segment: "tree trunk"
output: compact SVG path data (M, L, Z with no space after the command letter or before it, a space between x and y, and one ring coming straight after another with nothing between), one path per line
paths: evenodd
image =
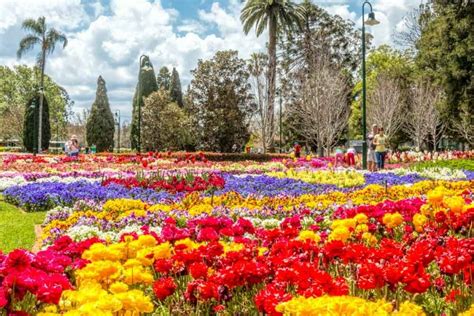
M273 137L274 133L274 103L275 99L276 79L276 49L277 27L277 22L274 16L269 19L269 37L268 54L269 60L268 71L267 75L268 79L267 95L268 109L267 107L268 112L267 116L269 119L269 134L271 138L269 146L271 151L274 152L274 141Z
M42 150L42 117L43 113L44 91L44 80L45 66L46 48L42 47L41 69L40 86L40 97L39 104L38 125L38 146L37 150L40 154Z

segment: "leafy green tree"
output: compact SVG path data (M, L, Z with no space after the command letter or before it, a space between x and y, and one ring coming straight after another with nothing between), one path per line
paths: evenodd
M37 79L39 72L39 68L33 68L23 65L19 65L12 68L4 66L0 66L0 138L5 139L23 139L23 130L25 109L25 105L30 102L34 95L37 94L39 83ZM45 89L45 96L48 100L52 138L63 139L66 135L66 123L73 104L65 89L56 84L51 78L45 75L44 83Z
M18 58L21 58L24 54L38 46L42 49L37 58L41 69L40 84L39 116L38 142L43 144L42 137L42 125L44 120L42 118L44 93L43 95L44 87L44 77L47 55L52 54L54 51L58 43L62 43L64 48L66 47L68 42L66 36L62 33L53 28L48 28L45 21L45 17L40 17L36 20L32 19L25 20L22 24L22 28L29 32L20 42L17 54Z
M180 107L183 107L183 96L180 79L178 71L173 67L171 78L170 89L170 94L172 102L176 102Z
M293 30L301 26L301 23L304 19L303 11L302 7L289 0L248 0L241 12L241 19L245 34L249 33L251 29L255 27L257 36L260 36L267 27L269 33L268 54L268 59L269 57L267 78L268 82L267 91L267 98L269 115L270 129L269 134L274 135L274 108L276 89L277 56L276 52L277 46L277 36Z
M139 108L143 108L144 103L144 99L152 93L158 90L158 87L153 66L148 56L144 56L141 60L138 82L135 92L133 100L132 122L131 131L131 141L132 149L137 149L141 139L141 135L139 133Z
M38 139L37 135L39 126L39 117L38 113L39 109L40 96L38 94L32 97L26 104L24 119L23 136L23 144L27 151L32 152L38 152ZM41 127L42 133L42 137L41 150L46 150L49 148L49 144L51 136L50 130L49 109L47 99L43 98L43 103L41 119L43 120Z
M446 96L446 101L442 109L443 117L449 128L448 132L453 136L474 145L474 58L474 6L467 1L448 2L439 0L433 0L427 9L423 13L421 17L425 22L417 47L418 53L416 60L417 65L421 72L443 88Z
M153 93L145 99L145 103L143 115L143 132L144 148L148 151L154 151L177 150L187 149L191 147L193 142L192 121L188 113L174 102L172 102L169 92L162 89Z
M89 146L95 145L98 152L109 151L113 149L114 143L114 138L115 124L113 115L110 108L107 93L106 84L103 78L99 76L97 83L96 99L92 105L91 111L86 124L86 138Z
M211 60L199 60L197 68L192 71L194 78L191 82L188 92L188 96L196 128L197 142L202 150L230 152L235 148L241 150L250 138L249 123L251 115L256 109L248 82L249 74L245 60L238 57L237 51L218 51Z
M371 100L376 99L369 97L376 92L381 83L381 78L385 78L391 84L398 85L391 88L401 91L400 99L406 112L408 110L409 94L409 87L414 75L414 62L411 56L407 53L396 50L386 45L382 45L370 53L367 58L367 96L368 94L367 107L368 117L370 117L371 105ZM362 82L358 79L352 91L353 97L353 101L351 105L351 115L349 123L350 139L362 139L361 128L361 104ZM393 144L399 143L406 140L406 135L395 133L391 140Z
M168 91L170 90L171 82L171 75L168 68L165 66L161 68L157 76L157 83L158 89L162 89L166 91Z

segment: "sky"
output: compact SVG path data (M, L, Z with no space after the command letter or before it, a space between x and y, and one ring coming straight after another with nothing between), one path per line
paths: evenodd
M132 98L138 78L138 59L143 54L149 55L157 74L161 66L174 67L179 71L184 88L192 80L190 71L196 68L198 60L211 58L217 50L237 49L241 58L248 58L252 52L265 50L266 33L257 38L253 32L246 36L243 32L239 17L243 5L241 0L18 0L0 0L0 65L34 64L38 50L29 53L20 60L15 57L19 41L25 34L20 25L24 19L45 16L47 23L66 34L70 43L64 50L60 46L47 60L46 73L67 90L75 104L73 110L77 112L90 108L94 100L98 75L102 75L107 84L108 96L112 111L120 110L123 121L130 121ZM403 29L403 17L413 8L419 5L422 0L371 0L376 17L382 23L367 30L374 36L374 45L388 44L393 45L392 34ZM361 0L311 0L331 13L361 24Z

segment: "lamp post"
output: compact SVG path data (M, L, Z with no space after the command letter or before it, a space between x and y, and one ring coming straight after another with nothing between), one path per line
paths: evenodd
M280 99L280 103L279 124L279 152L282 153L282 96L281 89L279 95Z
M36 135L37 135L37 129L38 131L37 124L37 114L36 97L34 97L30 106L30 108L34 111L33 114L33 119L34 123L33 130L33 154L35 155L39 152L38 147L38 141L39 141Z
M365 29L365 25L373 26L381 23L375 19L375 15L373 11L371 3L369 1L365 1L362 5L362 125L363 141L362 165L363 169L367 169L367 137L366 114L366 52ZM364 9L366 4L368 4L370 8L367 21L365 21L365 13Z
M118 129L117 140L117 152L120 153L121 143L120 145L121 129L121 119L120 110L116 110L115 113L115 121L117 125Z
M147 58L149 57L145 55L141 55L139 61L139 83L137 96L138 108L138 123L137 121L138 135L137 147L139 154L141 151L141 123L142 117L141 108L141 104L143 96L142 96L140 76L142 70L145 71L149 71L154 69L147 64L146 64L142 66L142 61L145 57Z

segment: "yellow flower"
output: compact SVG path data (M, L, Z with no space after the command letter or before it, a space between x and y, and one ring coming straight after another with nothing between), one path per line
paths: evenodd
M123 309L128 311L132 311L142 313L151 313L154 308L152 303L149 297L145 296L143 292L139 290L132 290L127 292L116 294L115 297L121 301L123 305Z
M96 304L96 307L101 310L104 310L112 312L117 312L121 310L123 306L121 301L118 299L113 295L108 295L105 297L103 297L98 300Z
M365 224L359 224L361 225L357 225L355 231L357 233L361 233L368 232L368 226Z
M350 238L351 234L347 227L341 226L342 227L338 227L331 232L328 237L328 238L330 241L335 240L339 240L343 242L345 242Z
M393 313L394 315L413 316L421 316L425 315L424 311L423 311L422 307L419 306L411 302L407 301L406 301L402 303L397 311Z
M413 216L413 223L417 232L422 232L424 224L428 221L428 219L425 215L419 214L418 213Z
M459 316L474 316L474 304L471 304L470 308L464 312L460 313Z
M114 282L114 283L110 285L109 289L111 293L115 294L122 293L128 291L128 285L122 282Z
M443 202L443 204L453 212L453 213L458 214L462 213L464 205L466 204L464 199L462 197L458 196L453 196L451 197L444 197Z
M364 224L368 223L368 218L364 213L361 213L357 214L354 218L358 224Z
M378 241L376 237L370 233L368 232L366 232L362 234L362 239L366 241L368 245L373 245L377 244Z
M308 316L331 315L344 315L365 316L378 315L376 316L390 315L393 309L392 304L388 303L383 300L379 300L375 302L367 301L361 298L348 296L324 296L315 298L313 297L308 298L300 297L295 297L289 301L278 304L275 310L286 315L303 315Z
M316 242L314 243L319 243L321 239L320 236L313 231L309 230L302 230L301 232L300 230L299 237L297 237L301 240L310 240Z

